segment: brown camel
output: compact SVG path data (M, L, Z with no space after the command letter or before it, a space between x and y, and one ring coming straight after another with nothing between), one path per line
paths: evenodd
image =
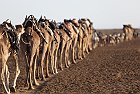
M30 15L28 18L26 17L24 22L23 24L25 28L25 32L22 36L21 47L22 51L25 56L26 64L27 77L26 78L28 86L28 89L34 89L33 84L35 85L39 85L39 84L36 79L36 64L37 58L39 54L40 38L38 33L40 33L40 32L36 24L36 20L35 20L34 16ZM32 84L32 80L33 78L33 82Z
M10 94L10 89L13 93L14 92L16 91L15 86L16 88L16 82L18 77L20 73L18 62L18 50L20 49L16 48L17 46L18 45L19 45L20 36L24 33L24 29L22 25L16 25L16 29L13 28L12 24L5 21L4 23L0 25L0 51L2 62L2 70L1 77L4 88L7 94ZM10 55L14 55L13 56L15 60L16 66L16 74L13 84L11 88L9 88L9 73L10 75L8 68L7 61ZM14 35L16 36L13 36ZM14 44L15 43L17 44Z

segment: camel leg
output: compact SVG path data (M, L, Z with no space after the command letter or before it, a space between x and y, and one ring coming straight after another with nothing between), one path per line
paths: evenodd
M68 42L67 41L67 46L65 50L65 54L66 56L65 55L66 60L65 63L69 66L70 66L72 59L71 61L72 57L72 52L71 54L72 50L72 40Z
M29 85L28 78L29 80L29 57L27 53L28 52L25 52L25 56L26 64L26 81L25 86L28 85Z
M62 60L64 49L65 44L63 40L60 44L60 50L59 48L60 54L59 62L61 64L59 66L60 70L63 70L62 61Z
M85 43L85 50L87 54L89 54L88 45L88 43ZM87 40L86 42L88 42Z
M54 54L55 48L55 44L56 43L52 42L51 50L50 54L51 58L51 64L52 74L55 74L54 67Z
M58 51L59 47L57 43L57 45L58 47L56 49L54 55L54 65L55 73L57 74L58 73L57 68L57 60L58 56L57 58L58 54Z
M82 57L85 58L85 41L84 40L86 39L83 39L82 44Z
M18 57L16 53L14 56L14 58L16 62L16 75L14 81L13 86L10 88L11 92L16 92L15 86L16 88L16 82L18 77L20 73L20 71L18 63Z
M49 69L48 66L49 68L48 62L49 64L49 57L50 53L49 50L50 52L50 47L48 47L46 55L46 78L49 78L50 77L49 73Z
M92 38L92 34L88 35L90 36L89 39L89 45L88 48L90 52L93 48L93 43Z
M74 56L75 58L75 51L76 39L74 39L72 43L73 47L72 48L72 63L75 64L76 62Z
M69 51L69 46L67 42L64 49L64 54L65 58L64 56L65 67L68 68L69 67L68 64L68 57L69 53L68 49Z
M88 47L89 43L88 37L86 38L87 40L85 42L85 50L88 55L89 53Z
M41 58L41 80L45 81L46 80L45 77L43 68L44 64L44 62L46 54L48 48L48 44L44 44L43 51Z
M39 52L39 49L37 49L37 51L35 55L34 60L33 73L33 84L37 86L39 85L39 84L36 79L36 65Z
M83 39L79 38L78 49L78 59L82 59L82 40Z
M28 80L29 86L28 87L29 91L30 89L34 89L32 82L32 76L31 78L32 74L32 70L33 64L34 55L36 54L32 53L31 54L31 58L29 63L29 67ZM32 50L32 52L33 52L33 51Z
M41 74L39 74L41 69L41 65L40 62L41 64L39 57L39 55L36 62L37 69L36 67L36 79L39 79L39 75Z
M74 50L74 59L77 60L78 58L78 49L77 47L78 43L77 45L78 41L78 34L75 39Z
M7 64L6 65L6 74L7 86L6 84L7 90L9 91L8 94L10 92L9 83L9 75L10 75Z
M2 64L2 73L1 73L1 79L2 79L2 81L4 88L7 94L10 94L10 89L9 89L9 75L10 75L9 71L8 71L8 66L6 64ZM5 76L6 76L6 77ZM6 79L5 79L6 78Z
M8 53L8 51L6 50L1 49L1 52L3 52L2 55L2 66L1 79L5 90L7 94L10 94L9 83L9 73L7 64L6 64L9 56ZM5 78L5 76L6 76L6 77Z

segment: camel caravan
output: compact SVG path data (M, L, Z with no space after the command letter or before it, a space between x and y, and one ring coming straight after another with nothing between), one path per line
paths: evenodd
M78 63L77 62L77 60L81 60L93 49L94 49L99 46L103 46L107 44L116 44L125 41L132 40L132 39L137 37L139 35L137 34L136 34L134 29L129 25L124 25L122 33L114 34L109 34L109 35L99 32L98 32L93 28L93 24L90 20L86 18L76 19L66 19L65 18L63 22L57 22L54 20L50 20L45 17L41 16L38 21L33 15L29 15L31 16L26 16L24 21L22 24L13 26L11 22L12 21L7 20L0 24L0 48L1 58L2 68L1 77L2 83L6 93L10 94L10 92L16 92L16 82L18 77L20 73L19 62L25 63L26 65L26 83L28 87L28 89L34 89L34 86L38 86L39 84L38 80L45 81L47 77L52 77L49 75L54 75L58 73L58 70L63 70L64 68L68 68L72 64ZM8 58L12 55L15 61L16 69L15 73L16 73L13 83L12 87L10 87L9 82L9 72L7 62ZM19 57L22 55L22 58Z
M114 45L120 43L124 41L128 41L136 38L139 36L139 33L133 28L132 27L129 23L128 25L123 25L123 30L121 31L124 31L120 33L106 34L102 32L96 32L96 29L93 33L93 48L94 48L107 45Z

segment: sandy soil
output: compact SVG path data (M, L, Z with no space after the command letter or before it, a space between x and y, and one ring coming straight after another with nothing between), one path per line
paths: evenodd
M25 83L25 64L21 62L20 65L21 73L17 81L17 93L14 94L67 94L140 94L140 38L138 39L127 42L125 42L115 45L117 46L111 46L99 47L94 50L93 50L87 55L85 59L82 60L77 62L77 64L73 64L68 68L61 71L56 75L52 76L53 77L48 78L46 82L40 82L40 85L33 90L27 90L24 83ZM9 62L10 69L11 75L10 74L11 79L12 81L14 72L15 67L13 62ZM1 81L0 82L0 94L2 93L3 94L4 92ZM11 61L10 58L9 61Z

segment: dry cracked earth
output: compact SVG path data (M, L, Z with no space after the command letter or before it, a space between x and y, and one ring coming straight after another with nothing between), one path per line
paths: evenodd
M140 38L127 42L125 42L112 46L99 47L91 51L90 54L87 54L85 59L82 60L77 62L76 64L72 64L69 68L62 70L64 71L59 71L59 73L49 78L44 82L40 82L40 85L34 88L36 89L32 90L28 90L25 86L25 76L26 78L25 71L25 65L21 61L20 65L21 73L17 81L17 93L12 93L15 94L140 94ZM11 76L10 74L11 79L12 81L14 72L15 66L14 68L14 63L10 62L9 61L10 70ZM1 81L0 82L0 93L4 94L4 90Z

